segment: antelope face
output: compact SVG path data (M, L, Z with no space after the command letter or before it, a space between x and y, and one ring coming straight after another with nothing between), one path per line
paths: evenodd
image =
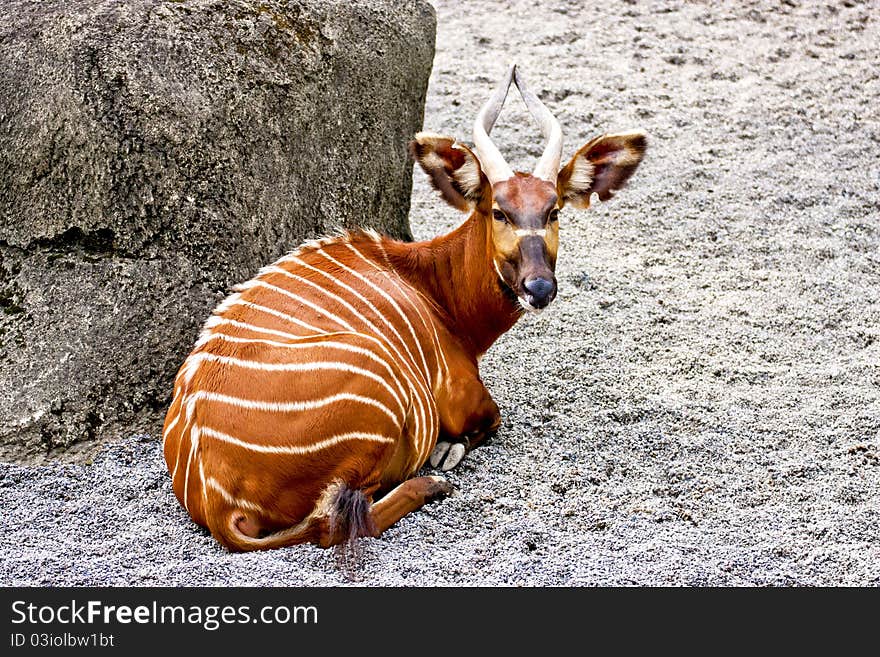
M412 153L446 201L462 211L473 211L477 219L487 223L488 258L505 290L513 293L522 308L531 311L541 310L553 300L556 294L555 266L558 246L558 212L566 203L578 208L588 208L593 193L603 202L624 186L641 161L646 147L644 132L635 131L597 136L579 149L565 166L561 168L562 132L558 121L541 101L526 86L518 70L513 65L479 113L474 123L474 152L451 137L420 132L411 144ZM546 140L544 151L532 174L513 172L489 136L512 83L517 87L531 114L537 121Z
M521 306L529 312L544 309L556 296L557 286L554 274L558 247L558 229L559 197L553 184L530 175L520 174L494 185L490 232L493 245L493 264L501 280L516 296Z

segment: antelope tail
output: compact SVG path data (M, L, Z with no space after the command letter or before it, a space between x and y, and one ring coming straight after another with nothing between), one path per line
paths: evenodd
M347 484L335 481L327 488L311 513L297 525L262 536L254 537L246 533L246 528L254 522L248 510L234 507L226 516L225 524L211 530L217 538L231 550L244 551L279 548L309 542L326 547L337 545L345 552L354 552L354 544L360 537L377 536L377 531L371 515L371 502L361 490L349 488Z

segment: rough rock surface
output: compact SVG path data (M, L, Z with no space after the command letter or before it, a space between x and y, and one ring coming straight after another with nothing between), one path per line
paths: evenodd
M412 169L404 146L420 125L434 48L435 20L431 6L419 0L315 0L59 1L11 0L0 9L0 405L0 457L33 460L62 452L68 458L85 457L101 441L138 430L156 430L169 396L172 378L212 306L232 285L303 240L341 226L367 225L406 238Z
M558 271L560 296L540 317L527 317L493 347L482 362L483 375L505 418L498 437L469 455L451 476L455 494L405 518L379 539L363 541L362 585L880 585L880 205L880 76L876 57L880 26L873 3L802 0L795 2L581 2L517 0L466 3L438 0L437 54L427 97L425 128L469 139L472 118L509 61L516 58L533 87L559 116L566 136L565 156L597 132L643 126L651 137L646 161L616 199L583 212L563 210ZM156 435L131 438L102 454L94 466L0 467L4 513L0 518L0 582L48 584L271 585L346 585L332 552L309 546L252 554L229 554L190 521L173 496ZM517 99L504 109L493 135L514 166L531 167L541 138ZM411 225L419 238L445 230L461 220L416 174Z

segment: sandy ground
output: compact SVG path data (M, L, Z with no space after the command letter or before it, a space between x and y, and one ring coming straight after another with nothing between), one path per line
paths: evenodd
M648 156L628 188L607 204L563 212L558 299L546 313L526 319L504 336L482 362L484 377L505 415L501 433L449 475L457 492L400 522L378 539L365 540L357 584L368 585L880 585L880 343L880 232L880 78L878 6L859 2L534 2L530 0L467 3L437 0L438 47L425 115L425 128L470 140L469 123L507 64L514 60L564 125L567 157L595 133L642 127L651 135ZM245 555L231 555L191 523L173 497L155 436L136 436L103 452L92 465L0 466L5 513L0 518L0 584L218 585L334 585L351 583L337 567L333 553L309 546ZM493 134L515 168L530 169L541 149L540 135L514 95ZM462 217L439 203L420 174L414 184L412 223L419 238L452 228Z

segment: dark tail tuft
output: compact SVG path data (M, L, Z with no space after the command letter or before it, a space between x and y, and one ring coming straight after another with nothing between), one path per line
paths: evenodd
M338 540L335 550L337 565L345 572L349 579L355 579L356 573L362 560L362 547L359 541L361 537L375 536L376 530L370 512L371 501L366 498L361 490L354 490L345 486L341 486L331 507L329 522L330 535Z

